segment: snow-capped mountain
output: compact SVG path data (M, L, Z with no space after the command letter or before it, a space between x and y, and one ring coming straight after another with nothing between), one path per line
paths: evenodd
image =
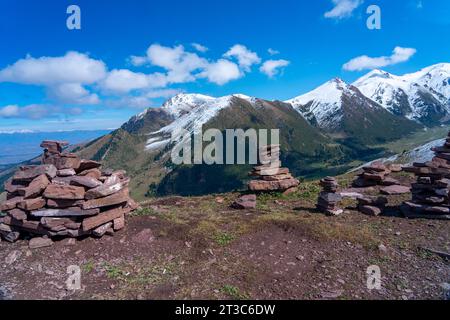
M412 89L410 84L404 80L387 72L380 70L373 70L353 83L354 86L358 87L361 92L365 95L381 105L387 110L394 114L405 116L412 115L413 111L408 100L408 96L411 95Z
M344 139L351 137L357 140L368 136L367 143L388 140L417 129L420 125L412 124L412 120L427 125L434 125L450 120L449 84L450 64L443 63L426 68L418 72L401 76L397 76L381 70L373 70L352 84L348 84L341 79L336 78L307 93L286 101L294 107L310 124L327 132L340 133ZM147 131L147 150L163 149L172 139L180 136L182 129L192 134L197 132L207 123L223 110L233 105L235 101L246 102L257 109L259 99L240 94L230 95L218 98L200 94L178 94L165 102L160 109L151 108L136 116L123 126L128 131L135 131L145 127Z
M344 94L350 97L356 97L358 93L350 86L341 79L336 78L329 81L315 89L305 94L286 101L286 103L290 103L299 112L311 123L316 124L320 127L325 129L332 130L338 128L343 117L342 103Z
M411 82L414 82L428 89L438 99L445 104L450 104L450 63L441 63L423 69L415 73L407 74L402 77L402 78Z
M439 64L423 69L418 72L401 76L397 76L381 70L373 70L353 83L363 94L378 103L390 112L427 125L435 125L439 123L448 121L450 113L450 64Z
M161 110L172 116L174 120L169 124L156 131L150 133L146 148L149 150L160 148L165 146L172 140L178 140L182 134L182 130L186 130L191 134L198 133L201 129L203 125L213 118L223 109L232 105L233 100L240 99L250 102L255 101L255 99L241 94L232 95L216 98L209 96L198 94L178 94L164 103Z
M328 132L339 133L344 139L349 138L360 142L373 143L379 141L388 140L398 135L395 130L405 133L417 129L417 127L404 117L397 116L390 113L381 106L361 93L358 88L345 82L342 79L336 78L327 82L316 89L308 93L287 101L289 103L312 124Z

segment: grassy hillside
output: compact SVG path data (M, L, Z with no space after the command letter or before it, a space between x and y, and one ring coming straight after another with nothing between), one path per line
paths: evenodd
M343 95L342 99L343 115L342 126L341 128L345 135L342 143L352 146L365 146L377 144L381 144L400 139L405 136L419 130L424 127L417 123L400 116L393 115L370 100L364 97L350 99L348 95Z
M224 132L225 129L238 128L245 130L250 129L279 129L282 152L281 159L284 166L288 167L295 176L308 177L345 171L348 167L340 167L351 158L352 151L336 143L329 137L323 134L317 129L308 124L298 112L293 109L291 105L279 102L258 101L256 107L244 100L235 97L234 104L230 107L223 110L203 127L203 131L213 127ZM157 195L165 195L173 193L184 195L201 195L201 194L222 192L245 188L245 182L249 179L248 174L252 165L224 165L210 166L206 165L186 166L181 165L176 167L166 176L155 190Z

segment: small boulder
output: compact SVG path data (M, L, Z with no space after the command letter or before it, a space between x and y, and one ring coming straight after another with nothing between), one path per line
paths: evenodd
M388 168L391 172L401 172L403 168L401 164L390 164L389 163Z
M297 187L294 187L290 188L284 191L283 194L284 195L289 195L297 192L298 190L298 188Z
M391 177L387 177L380 183L384 186L399 185L400 182L398 180Z
M378 249L381 253L385 253L387 252L387 248L384 244L380 244L378 247Z
M216 203L222 204L222 202L223 204L225 199L222 197L216 197L215 199Z
M61 177L74 176L76 173L74 169L68 168L70 169L62 169L57 171L57 176Z
M372 216L378 216L380 215L382 211L380 208L374 206L364 205L363 205L358 207L359 211L360 211L364 214Z
M382 194L391 195L398 195L408 193L410 192L410 188L405 186L399 185L393 185L381 189L380 191Z
M48 247L53 245L53 241L49 238L39 237L35 238L32 238L29 242L29 248L31 249L35 249L44 247Z
M231 206L236 209L255 209L256 207L256 195L252 194L248 195L244 195L235 200Z

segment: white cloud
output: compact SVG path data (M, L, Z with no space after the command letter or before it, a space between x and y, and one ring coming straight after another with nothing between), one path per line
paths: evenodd
M148 88L165 87L168 83L165 75L161 73L146 74L134 72L127 69L115 69L108 73L107 77L100 83L100 87L105 91L120 94L127 93L133 90L148 89Z
M153 90L145 93L145 96L149 98L166 98L174 96L179 93L183 91L182 90L176 89L161 89L159 90Z
M10 82L37 85L52 85L64 83L73 83L90 84L100 80L106 75L106 66L102 61L89 58L87 55L76 52L69 52L61 57L47 57L35 58L28 56L24 59L19 60L12 65L0 70L0 82Z
M184 47L180 45L172 48L159 45L160 44L152 44L147 51L147 56L151 64L155 66L161 67L167 70L167 80L171 83L182 83L191 82L195 80L194 72L204 68L209 62L205 59L200 57L195 53L185 51Z
M143 56L135 56L133 55L129 57L129 61L130 61L132 65L137 67L142 66L148 63L147 57Z
M8 118L15 117L19 115L19 107L16 105L8 105L1 108L0 109L0 117L4 118Z
M234 57L239 61L239 66L237 64L225 59L220 59L216 61L210 61L205 58L199 56L195 53L185 51L184 47L180 45L172 48L163 46L156 44L152 44L147 51L148 59L152 65L161 67L167 70L167 79L168 83L181 83L192 82L199 78L205 78L210 82L220 85L239 78L244 74L240 71L240 66L244 71L248 71L251 65L260 61L257 55L241 45L236 45L229 50L224 56L229 57Z
M231 47L227 52L217 59L203 57L202 54L208 51L207 47L197 43L192 43L192 50L188 51L181 45L170 47L154 44L149 46L145 55L132 55L126 60L134 66L146 66L156 69L153 73L135 72L128 69L114 69L110 71L103 61L94 59L87 54L71 51L62 56L54 57L47 56L36 58L28 56L0 70L0 82L7 82L43 86L45 90L49 104L31 104L26 106L8 105L0 108L0 118L17 118L40 119L44 117L56 117L79 114L85 109L74 105L99 105L102 101L105 106L118 107L145 108L153 105L152 99L173 96L182 90L171 88L171 85L192 82L202 79L218 85L222 85L245 76L246 73L251 71L252 66L261 63L260 56L243 45L237 44ZM277 74L282 67L290 63L284 60L268 60L261 67L261 71L271 77ZM278 54L277 50L269 49L269 55Z
M104 103L109 107L116 108L127 108L140 109L144 109L148 108L152 106L152 102L149 98L142 96L126 96L118 99L114 99L108 100Z
M31 104L33 105L29 105L20 108L20 117L34 119L40 119L45 117L53 113L57 113L56 107L39 104Z
M271 48L270 48L267 50L270 55L276 55L280 53L279 51Z
M192 46L198 51L203 53L208 51L209 49L207 47L197 43L192 43Z
M333 9L332 9L323 15L327 18L340 19L348 17L350 17L355 9L359 7L363 2L363 0L332 0L332 1L334 5Z
M224 57L228 58L232 58L233 57L237 59L239 65L244 71L249 72L252 65L254 64L258 64L262 61L261 60L258 55L254 52L253 52L248 49L244 45L238 44L236 44L227 51L224 55Z
M219 59L217 62L209 64L201 74L201 76L207 78L211 82L220 85L222 85L230 81L235 80L241 77L243 75L240 71L238 66L234 63L228 60L223 59Z
M128 108L143 109L148 108L154 106L152 99L157 98L169 98L181 92L177 89L159 89L157 90L152 90L140 93L136 95L132 95L119 97L115 99L108 99L104 102L107 106L115 108Z
M416 53L416 49L412 48L408 48L396 47L393 52L391 56L373 57L369 57L365 55L357 57L351 60L343 65L343 69L349 71L359 71L367 69L373 69L380 68L396 64L407 61Z
M0 118L23 118L37 120L41 119L45 117L67 115L77 115L82 112L82 108L62 108L58 106L49 105L43 104L31 104L21 107L14 105L10 105L0 108Z
M53 86L48 88L48 93L51 98L63 103L76 104L83 104L90 105L99 104L100 100L97 94L91 94L88 90L78 83L65 83L59 85Z
M270 78L274 77L275 75L279 73L281 69L289 65L291 63L290 62L286 60L281 59L279 60L266 60L260 68L260 71L265 74Z
M95 83L104 78L107 73L106 65L101 61L93 59L85 54L71 51L60 57L45 57L35 58L28 56L1 70L0 71L0 82L9 82L32 85L41 85L47 87L47 91L50 98L55 100L60 103L87 104L95 104L99 103L99 99L98 95L90 93L83 85L90 85ZM33 110L37 110L37 105L34 105ZM22 111L26 109L21 108Z

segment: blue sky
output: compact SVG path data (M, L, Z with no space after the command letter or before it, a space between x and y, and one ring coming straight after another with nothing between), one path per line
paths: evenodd
M44 0L38 1L0 0L0 34L3 45L0 51L0 131L29 129L38 130L102 129L115 128L146 107L159 106L165 99L178 92L199 93L217 96L238 93L269 99L285 100L306 92L335 76L348 82L352 82L375 66L396 74L411 72L435 63L450 62L450 2L445 0L372 0L294 0L222 1L216 0L168 1L132 0L122 1L100 0ZM66 26L67 6L77 4L81 10L81 30L69 30ZM377 4L381 10L381 30L369 30L366 26L367 6ZM351 60L363 56L370 58Z

